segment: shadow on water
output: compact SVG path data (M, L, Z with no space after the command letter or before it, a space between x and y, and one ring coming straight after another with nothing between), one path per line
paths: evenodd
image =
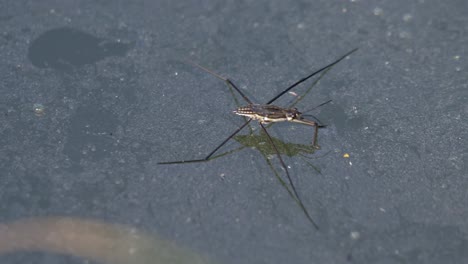
M34 66L41 68L51 68L62 71L69 71L74 68L89 64L93 64L98 61L110 56L124 56L128 50L132 47L132 44L126 44L119 41L112 41L97 37L83 31L77 29L66 27L60 27L45 32L32 41L28 51L28 57Z
M282 178L272 162L272 157L275 157L276 151L269 141L268 137L263 130L260 130L258 136L253 130L247 135L238 135L234 137L234 140L241 144L242 146L230 151L215 156L211 159L214 159L229 155L239 151L245 148L254 148L258 150L268 165L270 169L283 188L287 191L289 195L304 212L307 219L308 219L314 227L315 223L302 201L294 194L294 191L290 185L286 180ZM296 156L301 157L306 164L307 165L318 173L321 173L319 169L308 160L315 158L309 155L313 154L317 149L310 145L287 143L275 137L271 137L279 153L291 157Z

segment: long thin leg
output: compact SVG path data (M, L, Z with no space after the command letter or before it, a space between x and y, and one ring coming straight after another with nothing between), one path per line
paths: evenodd
M319 125L315 125L314 128L313 144L313 147L316 149L320 149L320 146L317 144L318 132ZM322 125L321 127L323 127Z
M275 150L277 156L280 161L281 165L285 171L288 180L294 193L297 199L297 201L304 213L308 219L318 231L319 227L318 226L315 222L310 215L302 202L293 182L291 178L288 170L286 165L283 160L273 140L262 123L259 123L262 128L267 136L271 144Z
M248 104L253 104L251 100L233 83L230 79L222 77L222 76L207 68L190 61L187 61L191 64L203 70L219 79L224 81L229 85L233 87L243 98Z
M322 68L303 78L293 84L286 89L282 92L277 95L265 104L271 104L284 94L301 83L305 81L310 78L326 69L331 67L333 66L351 54L357 50L359 48L355 48L341 57L335 61Z
M204 158L202 159L184 160L178 161L162 162L158 162L158 164L176 164L187 163L204 162L209 161L211 156L217 151L232 138L238 133L245 127L249 124L252 119L248 119L244 124L237 129L219 145Z

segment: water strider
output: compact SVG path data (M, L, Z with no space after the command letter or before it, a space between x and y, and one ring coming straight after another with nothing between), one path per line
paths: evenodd
M308 219L317 230L319 227L310 215L302 202L293 182L286 165L275 142L265 128L265 124L280 122L290 122L302 124L314 127L314 132L312 144L313 148L318 148L317 142L318 128L323 127L316 122L304 118L301 112L296 108L285 108L273 105L271 104L293 88L319 73L330 68L357 50L357 48L348 52L333 62L303 78L294 83L274 97L265 104L254 104L230 79L225 78L202 66L195 64L194 65L220 79L227 83L230 87L234 88L243 99L247 102L248 106L238 107L233 113L243 116L246 118L245 122L215 148L205 157L201 159L182 160L176 161L160 162L157 164L176 164L202 162L209 161L218 150L243 129L253 120L257 120L280 162L281 166L284 170L295 197L301 208Z

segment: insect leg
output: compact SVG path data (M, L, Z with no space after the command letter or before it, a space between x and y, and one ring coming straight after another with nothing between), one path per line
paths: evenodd
M299 80L290 86L266 103L266 104L270 104L277 100L280 97L286 93L290 90L308 79L321 72L333 66L351 54L357 50L357 48L355 48L341 57L335 61L318 70L307 76Z
M204 158L202 159L184 160L176 161L162 162L158 162L158 164L176 164L187 163L204 162L209 161L213 154L217 151L232 138L238 133L245 127L249 124L252 119L248 119L243 125L238 128L228 137L212 151Z
M317 125L315 125L314 128L313 144L313 147L316 149L320 149L320 147L317 143L318 134L318 130L319 126Z
M203 70L219 79L224 81L229 85L235 89L243 98L247 103L252 104L253 104L251 100L233 83L230 79L222 77L222 76L209 69L205 67L190 61L189 62L189 63Z

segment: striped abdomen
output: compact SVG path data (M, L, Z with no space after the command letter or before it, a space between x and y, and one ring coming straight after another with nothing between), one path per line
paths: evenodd
M274 105L268 105L252 104L247 106L237 108L234 112L235 114L248 117L253 119L258 120L263 123L275 122L290 121L298 117L301 114L295 108L291 109L282 108Z

